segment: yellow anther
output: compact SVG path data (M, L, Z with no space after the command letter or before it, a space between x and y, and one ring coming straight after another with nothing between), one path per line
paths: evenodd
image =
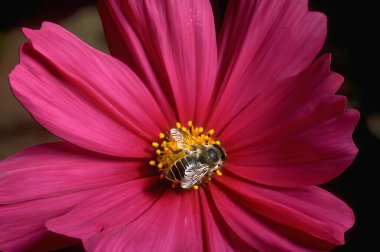
M171 147L173 151L174 151L178 150L178 146L175 144L171 144Z
M188 126L191 127L192 127L193 123L191 120L189 121L188 122Z
M194 185L193 188L194 190L198 190L199 188L199 186L198 185Z
M200 134L203 133L204 129L201 127L200 126L198 131Z
M165 134L161 132L162 133L159 133L160 140L161 138L162 140L165 136Z
M159 146L159 143L155 142L152 142L152 146L156 148Z
M221 144L219 140L215 141L215 144L220 145Z
M209 136L205 135L204 139L207 141L209 138Z
M213 130L215 129L210 129L207 134L211 136L212 135L213 135L215 131Z
M180 122L176 122L176 126L177 128L181 128L182 127Z
M219 176L222 176L223 175L221 171L220 170L216 170L216 174Z
M164 164L160 163L156 166L160 169L162 169L163 165Z
M161 150L159 149L157 149L156 152L157 155L160 155L161 154Z
M149 165L154 166L156 164L155 160L151 160L150 162L149 160Z
M180 128L185 132L188 132L187 128L185 127Z

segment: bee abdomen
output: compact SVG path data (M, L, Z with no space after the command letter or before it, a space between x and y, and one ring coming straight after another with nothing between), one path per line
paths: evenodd
M166 175L167 178L174 181L181 182L184 176L187 165L188 167L188 162L186 159L186 157L183 157L174 162L170 169Z

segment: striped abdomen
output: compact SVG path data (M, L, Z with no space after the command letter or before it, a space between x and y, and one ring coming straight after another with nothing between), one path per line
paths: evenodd
M166 176L166 178L174 182L176 182L180 183L182 180L185 174L186 168L190 166L190 161L191 157L187 156L186 156L177 160L172 164L171 168L167 171Z

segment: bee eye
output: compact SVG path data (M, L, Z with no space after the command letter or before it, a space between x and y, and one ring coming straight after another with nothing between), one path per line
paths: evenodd
M213 149L208 149L207 152L208 159L214 162L218 161L218 156L215 150Z

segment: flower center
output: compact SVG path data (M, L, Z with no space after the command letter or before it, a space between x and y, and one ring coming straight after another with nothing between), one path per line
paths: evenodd
M151 143L155 149L156 159L149 162L149 165L157 167L160 173L160 178L169 180L172 184L172 187L180 187L184 189L188 189L192 188L197 190L200 185L210 183L215 173L220 176L223 174L220 170L224 161L226 158L226 154L219 141L213 137L214 132L213 128L206 132L202 127L195 127L191 120L186 127L177 122L176 127L169 130L168 132L159 134L160 141Z

